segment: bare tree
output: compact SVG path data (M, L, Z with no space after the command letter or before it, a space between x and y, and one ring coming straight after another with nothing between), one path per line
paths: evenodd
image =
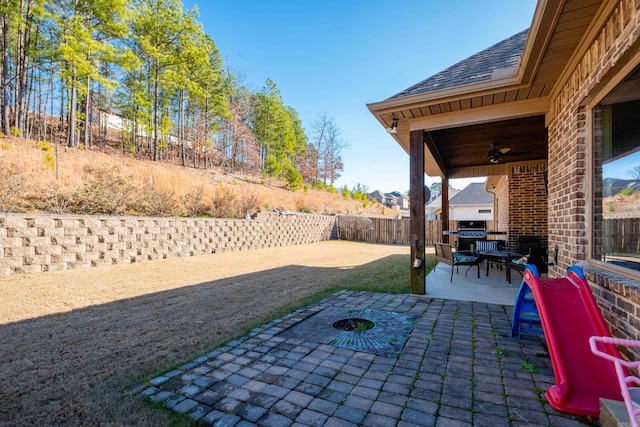
M312 126L313 132L310 142L313 146L317 154L317 174L316 181L322 181L325 185L335 183L344 169L341 153L344 148L348 147L349 143L341 138L341 131L337 126L334 119L328 116L327 112L322 112Z

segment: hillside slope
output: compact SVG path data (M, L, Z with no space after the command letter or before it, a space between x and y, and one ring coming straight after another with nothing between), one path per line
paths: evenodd
M223 174L219 169L197 169L138 159L129 156L77 149L67 149L61 145L55 146L20 138L3 137L0 141L0 211L94 214L122 214L156 216L188 216L243 217L247 211L252 214L257 211L278 209L321 214L359 214L395 216L399 213L373 202L367 204L324 191L312 189L289 191L283 182L269 181L261 176Z

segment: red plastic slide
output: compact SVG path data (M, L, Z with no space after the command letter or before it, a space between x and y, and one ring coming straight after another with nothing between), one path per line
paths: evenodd
M594 355L590 348L589 339L593 336L611 336L601 314L581 268L574 266L567 268L567 278L539 278L535 266L527 265L523 279L532 290L539 314L553 367L556 384L549 388L545 396L552 407L557 411L599 418L599 397L622 401L621 393L614 365L609 361ZM610 354L620 357L618 349L613 344L605 350Z

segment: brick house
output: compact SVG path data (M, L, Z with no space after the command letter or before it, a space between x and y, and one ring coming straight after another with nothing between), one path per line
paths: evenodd
M442 188L447 190L449 179L487 176L487 189L495 194L497 229L507 232L509 246L513 249L518 235L538 235L551 247L559 247L558 265L550 268L549 277L563 277L568 265L582 266L613 336L640 340L640 194L636 192L640 157L640 0L539 0L529 29L515 35L385 100L367 105L373 115L410 156L411 241L419 240L411 256L423 252L424 202L421 197L425 175L442 177ZM426 292L424 270L410 268L412 293ZM613 181L623 181L625 190L609 191Z

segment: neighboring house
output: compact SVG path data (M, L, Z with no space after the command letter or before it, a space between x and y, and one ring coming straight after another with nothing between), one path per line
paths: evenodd
M368 194L368 196L370 200L375 200L380 204L386 206L388 205L388 201L386 196L385 195L385 194L378 190L376 190Z
M438 194L433 196L431 202L427 203L426 207L425 219L430 220L440 219L441 214L442 202L442 195ZM453 188L449 188L449 200L457 194L458 194L459 190Z
M108 128L120 131L124 131L131 132L132 124L131 120L124 118L112 111L111 112L102 110L98 110L97 113L92 114L90 121L93 122L99 121ZM143 125L138 124L136 134L139 136L146 137L147 135ZM168 142L171 144L175 145L179 142L176 136L170 135ZM191 147L191 141L186 141L186 146ZM162 137L163 141L167 137Z
M369 199L374 200L383 205L393 209L397 209L404 210L408 209L409 203L408 197L403 195L399 192L383 193L378 190L368 193Z
M488 48L380 102L369 104L368 108L384 129L393 129L392 137L411 156L410 197L422 191L426 176L439 176L446 187L450 179L479 177L503 177L489 187L494 193L498 228L507 232L509 248L515 248L518 236L536 235L550 248L558 248L558 264L549 267L549 277L565 277L568 266L577 265L582 267L612 335L630 340L640 337L640 250L638 246L640 206L630 202L640 193L626 169L640 163L640 4L637 0L538 0L531 27ZM411 235L424 236L424 206L411 203ZM426 293L424 270L409 269L412 291ZM615 210L621 198L615 195L623 188L630 188L621 195L630 194L628 210L622 213ZM423 256L424 241L419 241L411 248L411 256ZM414 55L417 67L422 66L416 53L408 50L405 64ZM630 359L640 359L640 351L629 349Z
M481 220L488 221L493 220L493 196L485 190L484 183L472 183L449 199L450 220Z
M398 209L405 210L409 208L409 198L405 195L401 194L400 192L394 191L395 192L387 193L387 195L392 201L393 206L396 206Z

